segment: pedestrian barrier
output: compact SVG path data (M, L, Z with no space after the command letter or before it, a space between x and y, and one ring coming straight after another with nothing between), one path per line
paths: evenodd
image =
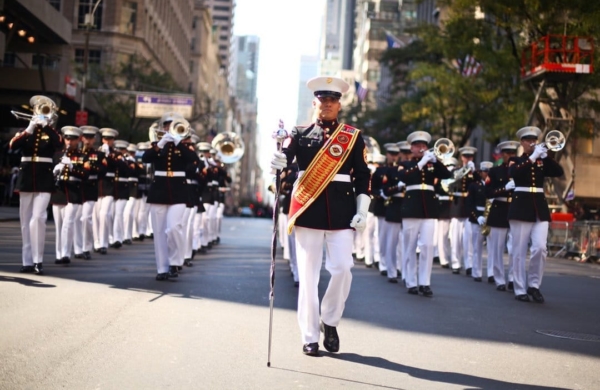
M584 261L590 259L598 259L600 256L600 242L599 238L600 234L600 221L579 221L574 223L571 235L567 243L567 256L575 258L577 260Z
M569 245L572 235L572 231L574 224L574 218L572 213L551 213L552 222L549 225L549 229L547 243L548 252L551 257L556 257L567 254Z

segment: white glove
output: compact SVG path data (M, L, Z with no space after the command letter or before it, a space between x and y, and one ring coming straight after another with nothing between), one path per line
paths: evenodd
M104 144L100 147L100 151L107 155L110 154L110 148L108 144Z
M56 165L53 170L53 173L55 176L61 173L64 167L64 164L60 163Z
M509 191L515 189L516 186L515 185L514 180L511 179L510 182L509 180L505 186L505 190Z
M355 228L358 232L362 232L366 228L368 208L371 200L369 196L365 194L359 194L357 197L357 213L352 219L350 223L350 227Z
M483 216L479 216L477 219L478 224L481 226L483 226L485 222L485 218Z
M29 124L25 131L26 132L31 135L34 131L37 123L34 119L32 119Z
M181 137L177 136L173 136L172 139L173 137L173 141L177 147L178 143L179 144L182 139Z
M385 200L389 199L388 198L385 194L383 190L384 189L380 189L380 196Z
M275 151L277 152L274 152L273 157L271 161L271 168L275 170L279 170L284 169L287 165L287 158L285 154L280 152Z
M32 119L36 124L42 126L40 127L45 127L48 125L48 121L47 118L41 115L39 115L32 118Z
M548 154L547 153L547 148L546 151L542 152L542 155L541 153L540 158L544 159L547 158Z
M418 166L421 171L429 162L435 162L436 158L434 153L428 150L423 155L423 156L419 162L418 161Z
M66 156L63 156L61 159L61 164L62 164L69 167L69 169L72 169L73 165L70 158Z
M529 159L530 159L530 161L534 162L539 158L545 153L547 154L547 150L545 146L542 144L537 144L535 147L535 148Z
M174 142L174 140L173 136L169 133L165 133L162 138L158 141L157 146L161 149L169 142Z
M467 166L470 170L471 172L475 171L475 165L473 161L469 161L467 164Z
M400 190L406 186L406 184L404 182L400 181L399 181L397 185L397 188Z

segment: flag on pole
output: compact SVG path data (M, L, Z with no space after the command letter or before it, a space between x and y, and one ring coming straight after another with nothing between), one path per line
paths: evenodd
M359 82L355 80L355 86L356 94L360 103L361 102L365 99L368 91L367 88L362 87L362 86Z
M565 198L565 201L571 201L575 199L575 193L573 188L571 188L568 192Z
M455 66L460 73L465 77L474 76L480 73L482 69L482 64L476 61L474 57L470 55L466 55L465 60L457 59Z
M385 33L388 46L388 49L398 48L402 48L406 46L406 45L402 40L395 36L393 34L386 30Z

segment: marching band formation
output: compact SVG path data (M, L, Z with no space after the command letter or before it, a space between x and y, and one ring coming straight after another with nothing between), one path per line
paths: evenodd
M134 144L118 139L119 131L109 128L63 126L59 133L55 128L57 105L48 97L37 95L29 100L35 114L14 113L18 118L30 120L28 127L14 136L10 143L11 150L21 149L22 154L17 185L20 198L20 219L23 244L21 273L44 274L43 259L48 204L51 204L56 231L56 264L70 265L72 258L90 260L93 252L105 255L110 247L116 249L148 238L154 241L157 270L156 280L166 280L177 277L183 266L191 267L194 255L205 253L220 241L219 237L224 208L224 195L231 180L221 159L222 154L208 142L201 142L186 120L178 113L166 112L149 130L150 141ZM95 147L99 135L102 143Z

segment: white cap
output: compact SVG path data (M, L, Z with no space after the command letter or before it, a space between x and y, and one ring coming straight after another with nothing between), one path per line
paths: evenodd
M209 152L211 149L212 148L210 143L206 142L200 142L196 144L197 150L201 152Z
M195 134L191 134L191 137L190 138L193 144L198 144L196 143L200 142L200 138L199 136Z
M459 148L460 155L473 155L477 152L477 148L470 146L466 146Z
M61 128L61 131L64 136L73 136L80 137L82 133L81 129L79 127L73 126L65 126Z
M166 122L171 122L175 120L176 119L183 119L183 115L177 112L172 111L168 111L163 114L161 118L159 123L162 125Z
M320 76L310 79L307 83L307 87L314 92L315 97L328 96L335 97L339 99L343 93L346 93L349 89L349 84L341 78L334 77Z
M137 145L138 152L139 151L141 151L150 149L152 146L150 142L148 141L144 142L139 142Z
M87 126L80 126L81 131L82 129L82 134L88 134L93 135L97 134L99 130L97 127L93 126L89 126L85 125Z
M399 153L400 151L399 147L398 147L397 143L387 143L383 145L386 151L387 154L389 152L394 153Z
M124 140L115 140L114 145L115 148L120 149L127 149L128 145L129 147L129 142L128 142Z
M489 161L482 161L480 164L480 170L483 171L488 171L493 167L493 163Z
M527 126L522 128L517 131L517 136L520 140L521 139L525 137L534 137L538 138L541 135L542 131L538 127L532 126Z
M127 151L132 152L136 152L137 150L138 149L136 144L132 143L130 143L127 147Z
M505 141L498 144L497 147L500 151L508 150L509 151L516 151L518 148L520 144L518 141Z
M375 163L382 164L386 162L386 158L385 155L379 154L374 154L373 157L373 162Z
M408 143L411 144L415 142L424 142L428 144L431 142L431 135L428 133L424 131L414 131L408 135L407 140Z
M111 137L115 138L117 137L119 133L117 130L110 128L102 128L99 130L103 138L104 137Z
M216 157L217 155L217 151L216 149L211 147L210 152L210 153Z
M446 158L443 160L443 164L446 166L452 165L457 166L458 164L458 163L457 159L453 157L448 157L450 158Z
M406 141L401 141L397 143L398 146L400 151L403 152L411 152L411 145Z

